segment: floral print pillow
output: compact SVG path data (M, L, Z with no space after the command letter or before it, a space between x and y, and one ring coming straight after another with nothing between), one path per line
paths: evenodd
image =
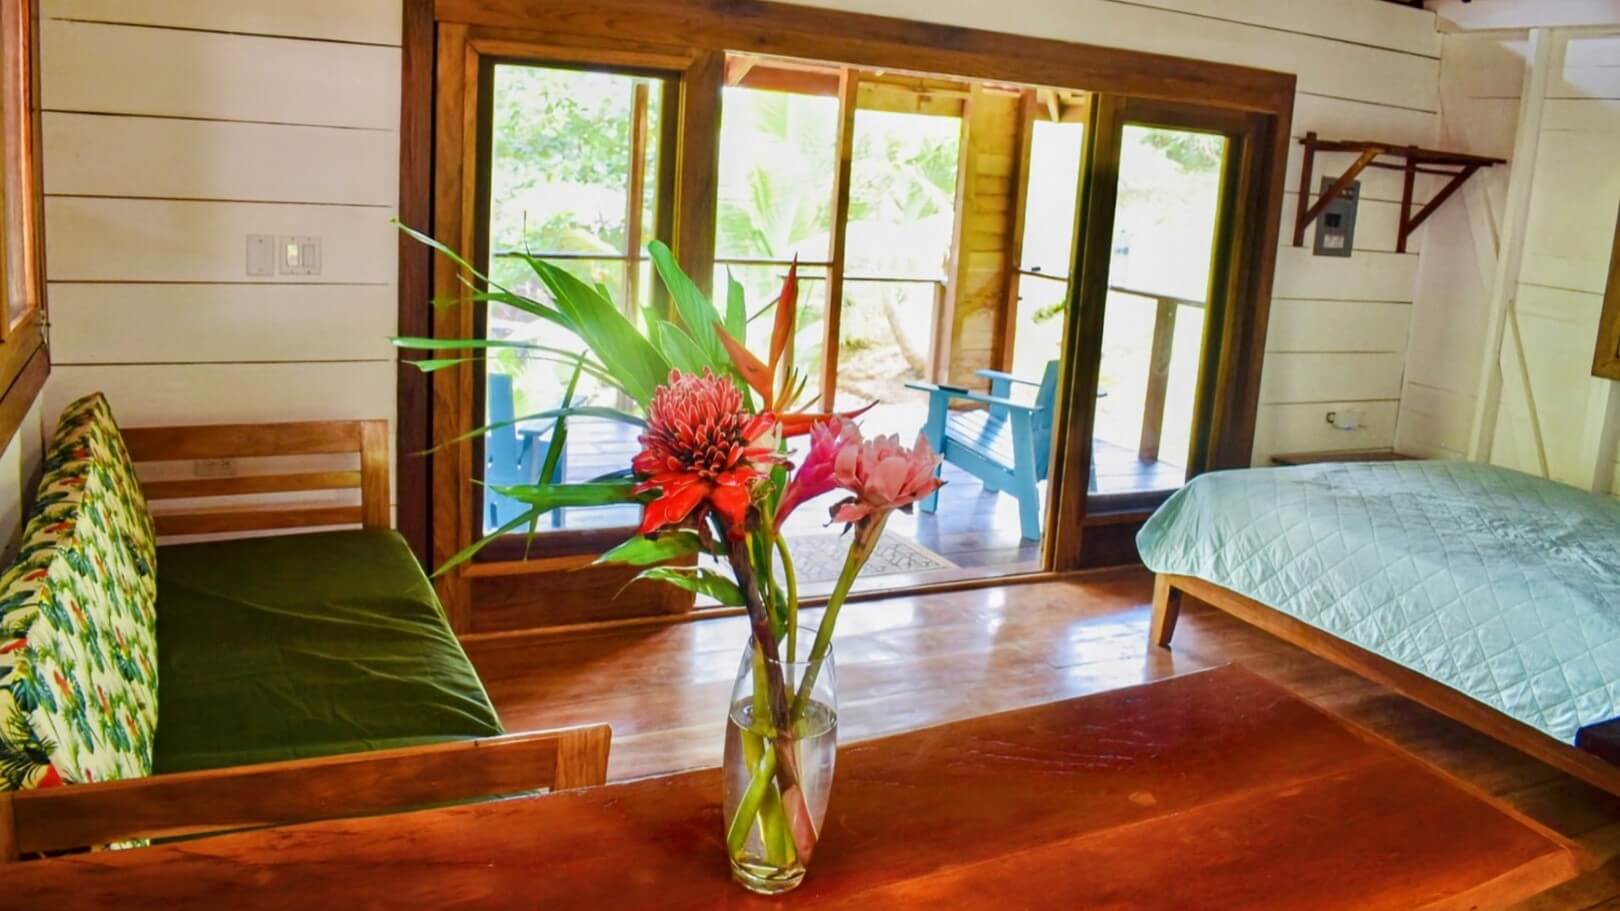
M65 410L46 454L44 470L17 558L0 579L0 789L26 789L150 774L157 717L155 532L131 463L105 399L98 393L76 401Z

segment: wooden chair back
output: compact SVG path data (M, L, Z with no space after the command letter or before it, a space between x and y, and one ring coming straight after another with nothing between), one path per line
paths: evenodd
M1034 403L1036 410L1031 417L1031 428L1034 439L1034 449L1037 461L1037 478L1046 479L1050 462L1051 440L1054 420L1059 368L1059 360L1052 360L1046 365Z
M354 455L354 468L235 474L231 476L143 480L141 486L148 503L197 500L171 510L153 510L157 531L161 536L217 534L359 524L368 529L391 528L387 422L382 420L339 421L124 428L120 432L135 464L207 460L248 460L290 456ZM267 494L326 493L334 491L358 491L359 505L326 500L300 503L283 498L264 499ZM243 498L261 498L244 504Z
M473 800L545 789L558 790L604 784L612 731L606 724L404 748L17 792L0 792L0 861L136 839L196 835L335 818L385 814L423 806Z

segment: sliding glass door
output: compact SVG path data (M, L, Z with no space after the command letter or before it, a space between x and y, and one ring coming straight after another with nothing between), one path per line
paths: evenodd
M1232 301L1238 200L1245 191L1245 157L1259 144L1254 118L1207 108L1106 97L1099 102L1093 119L1092 166L1088 172L1089 203L1081 220L1085 263L1081 277L1077 369L1086 375L1074 387L1093 407L1075 409L1084 426L1084 445L1071 448L1072 467L1085 466L1084 514L1128 514L1149 511L1193 476L1209 467L1218 387L1222 379L1224 321Z

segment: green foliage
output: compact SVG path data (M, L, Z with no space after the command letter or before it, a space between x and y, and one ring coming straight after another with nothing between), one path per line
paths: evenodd
M1219 135L1177 130L1163 130L1153 129L1145 132L1143 142L1164 152L1167 158L1179 165L1183 171L1191 173L1207 173L1215 171L1224 159L1225 139Z
M594 564L620 564L636 566L645 566L667 562L674 559L699 553L705 550L697 533L689 530L668 531L651 538L638 535L627 540L600 556Z
M742 606L746 603L736 583L715 571L696 568L661 566L645 570L630 581L646 580L663 582L691 592L707 595L726 606Z

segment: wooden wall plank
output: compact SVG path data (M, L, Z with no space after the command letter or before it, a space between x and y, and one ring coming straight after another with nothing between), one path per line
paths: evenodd
M55 414L77 397L97 390L106 393L120 422L129 426L307 420L394 418L394 365L380 362L314 364L128 365L64 366L55 368L44 395L46 413Z
M1272 306L1267 339L1268 356L1273 352L1373 352L1405 354L1410 328L1410 305L1403 303L1323 300L1278 300Z
M249 233L322 236L322 273L317 276L274 276L274 282L305 284L364 283L392 284L396 279L397 229L389 223L390 208L64 197L52 197L46 201L48 276L51 281L239 282L246 280L246 237Z
M1261 401L1265 404L1312 402L1350 402L1384 400L1397 401L1401 391L1403 359L1399 353L1278 353L1267 354L1265 378L1262 384Z
M1272 454L1285 453L1390 448L1394 445L1397 404L1394 400L1369 402L1336 402L1262 405L1258 414L1253 465L1268 465ZM1327 412L1354 408L1362 413L1364 423L1355 431L1340 430L1325 420Z
M44 177L46 194L96 195L395 206L398 196L398 139L394 132L323 127L60 113L43 114L43 144L49 164Z
M1418 258L1415 254L1360 252L1349 258L1315 257L1308 248L1283 245L1279 251L1274 295L1278 298L1409 301L1413 300Z
M1466 459L1474 407L1474 396L1409 381L1403 387L1400 418L1397 430L1396 448L1404 453L1431 458Z
M209 285L57 283L51 286L53 360L60 365L258 361L392 360L395 352L388 340L396 331L398 310L393 290L385 284L367 286Z
M1310 131L1316 131L1322 138L1379 141L1402 144L1412 144L1432 147L1436 143L1438 116L1434 109L1414 109L1312 94L1302 91L1297 97L1293 120L1292 134L1300 138Z
M42 22L42 76L43 108L56 111L81 111L325 125L397 130L401 56L398 48L87 23L55 19Z
M1197 16L1243 23L1269 29L1279 29L1432 57L1440 57L1440 35L1436 32L1434 13L1397 5L1381 5L1355 9L1355 15L1346 15L1342 0L1294 0L1281 4L1266 0L1146 0L1146 5ZM1143 0L1127 0L1135 5L1143 5Z
M42 0L41 11L44 18L64 18L158 26L167 26L251 34L307 38L399 46L401 42L400 0L275 0L271 2L195 0Z
M1103 0L1067 0L1063 3L983 3L976 0L814 0L806 5L987 29L1292 72L1299 75L1299 90L1434 111L1439 59L1321 37L1143 5ZM1416 41L1428 42L1434 37L1420 16L1406 19L1392 29ZM1320 14L1321 30L1331 30L1328 20L1350 17L1341 9ZM1375 44L1401 44L1404 40L1386 37Z

